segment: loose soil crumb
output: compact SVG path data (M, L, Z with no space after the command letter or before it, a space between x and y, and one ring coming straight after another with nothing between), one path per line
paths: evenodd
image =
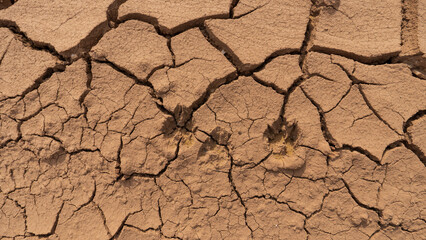
M0 0L0 240L71 240L196 239L417 239L426 239L426 0L351 1L347 0L235 0L177 1L155 0L104 0L96 1Z

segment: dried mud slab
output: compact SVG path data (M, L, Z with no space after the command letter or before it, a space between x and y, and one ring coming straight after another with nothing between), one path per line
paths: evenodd
M0 139L0 145L3 145L12 140L16 140L19 136L18 127L18 122L4 114L0 114L0 132L1 130Z
M104 223L105 227L110 235L114 236L119 231L123 224L123 222L130 220L131 216L138 213L146 214L150 214L150 207L155 209L159 207L156 202L149 198L158 196L159 192L157 185L154 183L153 179L134 178L125 182L112 182L98 183L96 187L97 192L92 201L96 203L99 209L102 213L105 220ZM151 222L147 222L146 225L151 224L150 227L155 228L154 222L158 217L152 214L147 216L153 217Z
M191 134L185 134L180 146L180 154L177 159L172 162L163 176L159 178L158 183L164 195L160 198L159 204L163 223L162 232L168 237L176 237L185 239L189 239L195 236L199 238L237 238L244 239L248 238L250 234L250 230L244 223L244 207L232 190L231 184L228 178L228 173L231 166L231 160L229 155L224 147L218 145L211 140L202 143ZM177 216L175 212L181 212Z
M422 118L415 120L412 122L412 126L408 127L407 132L413 144L418 147L421 152L422 152L424 157L426 154L426 143L424 140L426 137L426 133L422 130L426 128L426 118L422 116Z
M363 155L358 153L352 153L348 151L343 151L340 157L332 161L331 165L334 171L342 176L343 181L357 201L366 206L379 212L382 216L382 223L397 225L402 225L404 229L410 229L410 231L417 231L422 230L424 224L421 219L424 219L424 213L425 209L424 196L425 167L417 156L409 150L403 147L399 147L386 152L383 161L384 165L378 165Z
M359 147L368 152L378 159L381 159L383 153L387 146L394 142L398 141L401 137L376 116L372 110L366 104L358 86L354 86L346 96L342 100L336 108L325 114L325 117L328 129L335 140L342 145L346 145L355 147Z
M381 190L378 197L378 208L383 210L383 218L385 221L395 225L400 225L405 229L412 231L419 231L424 229L424 223L426 206L425 199L425 187L426 177L425 166L415 154L402 146L386 153L384 157L384 163L388 164L386 173Z
M174 53L176 67L164 68L155 72L149 80L152 84L156 92L157 96L161 98L164 107L171 112L174 112L179 124L185 124L189 119L189 114L203 102L209 92L226 82L228 79L235 78L236 70L226 58L212 46L211 46L198 29L192 29L171 38L171 48Z
M376 1L372 0L366 0L354 2L346 0L328 1L329 5L322 9L314 23L314 29L311 49L344 55L351 58L364 62L370 62L382 60L398 54L401 50L400 30L402 17L401 14L401 2L397 0Z
M78 54L83 51L87 51L96 40L96 38L102 35L108 28L107 17L106 13L113 0L90 1L83 0L70 2L61 0L50 1L46 0L39 1L21 0L15 4L8 8L0 12L0 25L13 26L17 27L33 41L38 44L50 46L64 56L69 57L73 54Z
M268 126L273 124L279 117L284 97L273 90L258 83L249 77L241 77L231 83L220 87L211 95L209 99L201 108L194 112L193 125L201 131L210 135L220 144L225 144L229 146L230 153L233 157L236 164L253 164L257 163L267 156L270 152L268 141L264 134Z
M95 145L99 148L105 157L112 160L120 157L123 174L130 175L135 172L142 172L156 174L163 168L167 161L174 156L176 145L172 136L165 136L162 131L163 125L169 117L162 113L156 104L155 100L151 95L151 90L148 86L137 85L134 81L105 64L101 64L95 63L92 67L93 78L91 82L91 90L85 99L84 104L88 110L86 114L87 122L90 128L94 130ZM132 156L140 156L138 159Z
M169 66L173 64L172 60L172 56L167 46L167 39L161 36L159 36L152 25L138 21L131 20L119 25L119 27L110 31L104 35L97 45L93 47L91 51L93 58L97 60L106 61L114 63L117 67L125 69L135 75L138 79L145 80L154 70L167 65Z
M253 238L257 239L274 238L280 238L280 236L287 236L291 238L300 239L306 238L307 234L304 228L304 216L290 210L288 206L274 202L273 200L260 198L258 199L254 198L247 201L246 205L249 210L247 212L247 222L253 232Z
M378 196L386 174L386 166L382 166L372 161L364 155L357 152L352 152L348 150L344 150L339 153L339 157L335 158L330 161L331 173L335 174L341 178L341 184L344 184L356 198L361 203L371 208L376 208L377 206Z
M22 114L25 110L17 106L20 102L24 101L22 96L33 89L45 76L50 74L56 68L57 60L47 52L34 50L24 44L17 39L12 32L5 28L0 28L0 73L0 130L0 146L11 140L17 139L19 136L17 116Z
M401 25L401 29L402 51L399 58L398 57L398 62L403 62L409 65L414 75L419 78L426 79L426 45L425 41L426 27L425 23L426 4L424 1L412 0L409 0L402 2L403 14L403 20Z
M216 144L214 141L208 140L204 142L200 142L193 134L185 134L180 146L180 154L169 166L165 173L168 178L174 181L183 181L191 191L192 194L196 194L200 197L214 197L219 198L223 196L227 196L232 194L231 187L228 177L228 173L231 167L231 160L229 155L224 147Z
M269 0L239 0L237 5L233 8L233 12L234 18L239 17L250 13L262 7L263 7L269 3Z
M418 112L426 108L426 83L425 81L412 76L410 69L404 64L393 64L377 66L369 66L358 63L355 67L354 77L367 84L361 84L361 88L366 100L371 107L389 126L400 134L403 134L403 127L410 117L414 115Z
M15 174L2 174L2 183L9 183L10 188L2 186L2 191L8 194L8 199L12 200L17 207L25 210L25 229L14 235L24 235L24 231L38 235L50 235L55 229L56 224L58 224L57 228L61 230L61 223L72 216L76 216L73 211L83 210L86 203L91 201L92 195L95 190L94 182L111 181L103 172L113 171L115 164L106 162L96 153L91 153L71 155L65 153L59 154L59 156L41 160L28 148L26 143L15 145L2 149L2 171L10 171ZM73 236L81 236L87 232L73 231L69 233L71 228L67 228L66 233L61 239L73 239ZM94 221L92 225L99 224L103 227L103 223ZM9 229L6 225L2 222L2 229ZM57 231L57 235L62 235L61 231ZM81 224L79 219L75 224ZM72 206L72 209L68 209L67 206ZM84 218L88 221L87 214ZM66 219L61 218L62 214ZM68 234L72 234L69 238Z
M34 136L54 138L50 140L60 141L63 149L69 152L77 151L83 149L93 149L94 147L89 144L84 143L82 136L85 127L83 117L84 109L81 102L88 92L87 85L88 81L86 71L87 65L85 61L79 60L66 68L65 71L52 74L52 76L44 81L37 89L33 90L9 106L8 114L19 122L22 122L20 128L23 138L33 142L34 146L43 150L44 146L39 144ZM47 153L39 153L44 157L49 157Z
M81 209L77 212L70 218L58 223L57 230L58 237L65 239L75 239L90 238L98 240L102 239L106 239L110 237L107 230L103 224L102 212L93 204L89 204ZM79 231L73 231L73 229L79 229Z
M1 216L0 218L3 226L0 231L1 236L5 237L9 237L11 238L15 236L19 235L25 232L25 217L24 210L20 208L12 200L8 199L3 193L0 197L1 209Z
M328 0L293 2L276 0L142 1L52 1L0 1L0 240L64 240L87 239L110 240L151 239L426 239L426 148L424 58L424 1L332 1Z
M300 85L306 94L325 114L325 120L332 136L341 144L356 147L360 147L380 159L385 148L404 134L404 126L411 117L426 108L424 101L426 95L425 82L413 76L407 65L403 64L367 65L345 58L334 55L328 55L317 53L309 53L306 58L305 68L310 77ZM338 115L343 124L338 124L339 128L345 125L356 133L352 137L347 131L344 136L334 130L336 121L329 119ZM384 131L374 134L367 129L369 124L374 124L381 125ZM368 145L379 147L378 139L373 139L381 134L387 140L381 145L380 150L369 149ZM363 145L354 142L357 137L365 134L372 136L369 144L363 136ZM343 121L343 112L347 112L348 121ZM359 83L359 86L351 86L355 83ZM348 120L351 114L354 120ZM394 131L397 134L392 134L390 130Z
M2 100L6 98L14 97L20 95L35 84L50 69L54 68L57 60L47 52L34 50L29 47L27 47L15 37L13 33L6 28L0 28L0 69L1 73L0 80L0 99Z
M310 77L301 85L303 90L309 98L313 100L324 112L328 112L336 107L341 100L347 93L351 87L352 83L344 70L338 64L334 63L331 55L312 52L308 54L305 60L306 62L305 67Z
M345 189L332 192L324 199L321 211L306 221L306 228L313 238L319 239L338 238L344 238L346 235L357 239L367 239L381 228L378 224L379 217L375 211L364 208L360 206L352 199L350 193Z
M206 21L206 27L209 34L213 41L221 48L231 55L233 60L241 71L250 71L257 67L272 55L280 53L287 53L297 51L301 48L305 36L305 32L309 17L310 2L305 0L297 3L290 1L285 1L271 0L263 7L249 14L238 19L216 20L210 20Z
M418 12L418 37L420 51L424 54L426 54L426 2L424 1L418 1L418 8L417 6Z
M195 0L185 0L176 2L164 0L145 0L141 1L133 0L128 0L118 9L118 16L120 20L131 19L138 19L158 25L161 31L167 34L173 34L195 26L201 23L206 19L213 18L226 18L229 14L229 10L232 0L209 0L200 2Z
M425 230L418 231L414 232L409 232L404 230L400 227L387 227L374 235L373 235L371 239L375 240L388 239L420 239L424 238Z
M326 174L327 168L325 159L324 158L322 171L317 168L314 162L319 162L319 158L310 158L310 162L307 163L306 172L316 169L313 175L317 176L319 179L309 179L309 175L301 173L304 171L273 171L269 170L267 164L261 164L255 167L235 167L232 171L232 175L235 186L243 200L247 200L260 197L274 199L277 204L284 205L286 204L294 211L305 216L310 216L320 210L324 198L328 193L325 182L319 178L324 178ZM303 188L303 191L297 190Z
M272 87L276 90L282 93L287 92L292 85L302 76L302 72L299 65L299 60L300 56L296 55L286 55L275 58L269 63L260 71L253 74L260 81L265 85L268 85Z
M284 114L284 118L287 122L296 124L297 128L297 132L294 134L296 135L294 140L292 140L294 146L305 146L321 151L319 152L327 153L331 150L323 135L321 128L320 116L316 108L306 96L303 91L299 86L290 96L287 103Z
M162 239L160 233L152 230L148 230L144 232L139 230L135 228L129 227L125 226L127 227L124 227L121 234L119 235L118 240L137 239Z

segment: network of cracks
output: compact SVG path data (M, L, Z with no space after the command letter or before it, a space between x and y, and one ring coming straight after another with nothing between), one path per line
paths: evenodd
M67 1L63 0L0 0L0 239L63 239L118 239L384 239L426 239L426 56L426 2L414 0L339 0L208 0L204 1L132 0Z

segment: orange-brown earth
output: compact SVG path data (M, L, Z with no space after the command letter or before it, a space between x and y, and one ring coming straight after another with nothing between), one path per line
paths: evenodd
M426 239L426 0L182 0L178 1L160 0L0 0L0 239L98 240L169 239Z

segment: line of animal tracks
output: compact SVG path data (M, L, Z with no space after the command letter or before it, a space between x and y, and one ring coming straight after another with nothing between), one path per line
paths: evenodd
M0 0L0 240L71 240L242 239L377 240L426 240L426 0L76 0Z

